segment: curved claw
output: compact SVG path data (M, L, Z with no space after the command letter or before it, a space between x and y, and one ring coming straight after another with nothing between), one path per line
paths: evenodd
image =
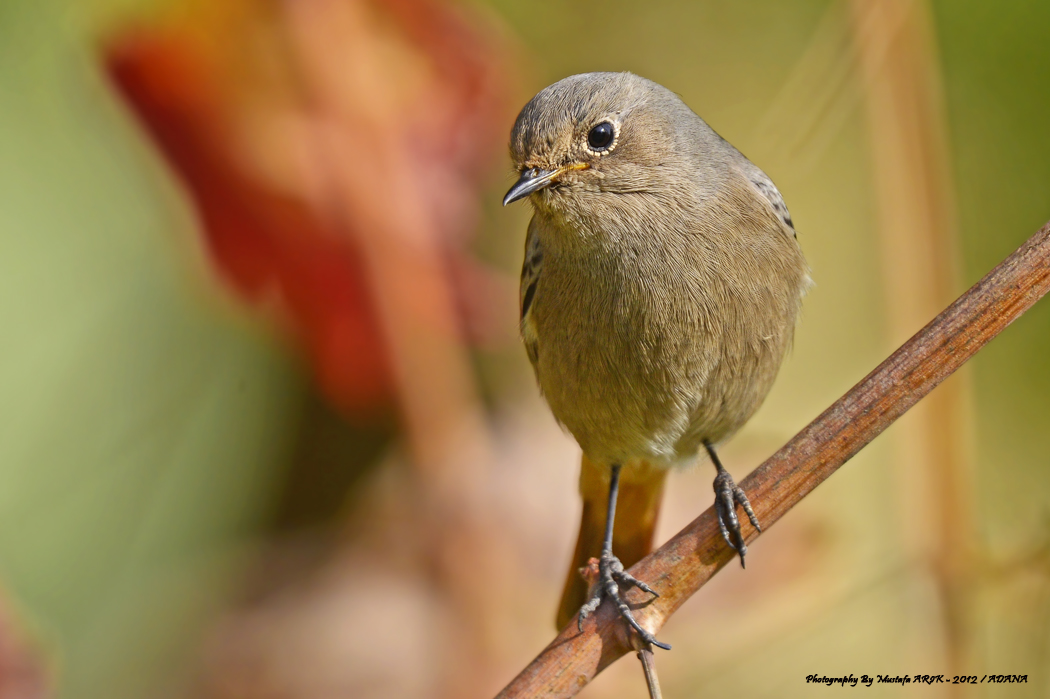
M653 635L641 626L634 618L628 605L617 595L614 599L622 618L638 633L642 640L665 650L670 650L672 646L657 641Z
M621 608L621 614L644 642L665 650L672 650L672 645L660 642L650 633L639 625L630 614L625 616Z
M642 581L635 578L625 571L619 570L612 573L614 579L628 588L632 587L636 587L656 598L660 595Z

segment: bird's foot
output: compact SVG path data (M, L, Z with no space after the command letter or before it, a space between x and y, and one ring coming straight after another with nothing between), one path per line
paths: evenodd
M603 553L598 560L598 578L592 595L589 601L581 607L578 617L578 630L582 631L583 621L598 608L604 598L610 598L616 606L620 615L628 625L636 631L644 642L669 651L671 646L658 641L635 620L628 605L620 594L620 586L627 590L634 586L656 597L660 596L645 583L635 578L626 572L620 560L610 553Z
M735 482L726 469L720 467L713 484L715 495L716 508L720 530L727 544L738 553L742 567L745 567L745 557L747 550L735 509L736 504L741 504L753 527L761 533L761 528L745 493Z

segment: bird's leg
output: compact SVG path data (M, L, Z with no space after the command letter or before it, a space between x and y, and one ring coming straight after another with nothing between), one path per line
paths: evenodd
M745 568L746 547L735 510L735 504L742 506L753 527L761 533L761 528L745 492L736 483L721 463L713 446L707 442L703 443L718 473L713 483L717 515L721 532L728 545L739 554L741 566Z
M626 589L636 587L654 596L660 596L645 583L635 578L626 572L621 562L613 553L612 549L615 514L621 466L616 464L612 466L608 502L608 506L602 551L599 560L599 578L591 598L580 610L578 617L578 630L582 631L582 625L587 616L596 610L604 597L610 598L617 607L620 615L639 635L643 641L669 651L671 646L658 641L635 620L628 605L620 595L620 584Z

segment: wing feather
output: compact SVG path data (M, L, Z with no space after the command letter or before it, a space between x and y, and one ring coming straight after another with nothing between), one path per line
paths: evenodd
M529 313L535 298L541 275L543 253L534 224L530 223L525 244L525 252L521 276L519 300L520 304L520 331L530 360L535 368L538 358L538 339L536 335L534 326L531 322Z
M784 200L781 194L770 178L760 171L750 173L750 180L759 192L769 203L776 214L795 236L795 231L792 218Z

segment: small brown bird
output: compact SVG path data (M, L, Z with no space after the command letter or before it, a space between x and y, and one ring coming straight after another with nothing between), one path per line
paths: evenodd
M755 528L760 528L746 496L719 462L715 447L738 430L764 401L791 342L802 297L811 281L788 211L774 183L666 88L630 73L591 73L568 77L540 91L520 112L511 134L510 153L520 178L504 198L504 205L528 196L535 211L528 229L521 281L521 334L541 389L555 417L575 436L583 451L581 482L584 510L574 566L569 573L558 621L561 628L579 608L578 624L608 596L644 641L669 650L636 622L619 592L621 586L656 593L623 570L650 550L666 469L694 463L702 446L718 470L713 486L722 535L744 563L746 549L734 505L740 504ZM599 557L600 580L590 600L577 569L593 556ZM617 496L624 489L620 527L614 534Z

